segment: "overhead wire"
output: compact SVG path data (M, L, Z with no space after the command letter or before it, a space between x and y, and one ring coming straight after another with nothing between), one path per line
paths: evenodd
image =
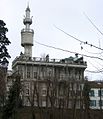
M103 35L103 31L102 33L101 31L92 21L86 14L87 13L83 12L84 15L89 21L96 29L101 35Z
M98 60L103 60L102 58L93 56L89 56L84 54L82 54L75 52L67 50L61 49L63 48L59 48L52 46L48 45L35 41L37 44L45 46L51 48L63 51L71 53L80 55L91 58L100 59ZM74 39L78 41L82 44L82 43L85 44L89 45L90 46L98 49L103 51L103 49L100 47L98 47L94 45L87 42L88 41L85 42L77 38L70 34L59 28L54 25L55 29L56 28L67 35ZM96 25L92 22L88 16L84 13L84 14L86 17L91 23L98 31L102 36L103 34ZM98 68L96 69L99 71L94 71L86 70L88 72L95 73L99 73L103 72L103 71L99 70L98 69ZM100 53L91 53L94 54L102 54L102 52ZM90 53L89 51L88 53Z
M67 50L60 48L49 45L44 44L37 41L34 42L36 43L43 46L55 49L60 50L66 52L73 53L71 54L76 54L87 57L91 58L100 59L98 60L103 60L103 59L99 57L91 56L83 54L80 54L80 53Z
M91 63L88 59L88 62L96 69L98 70L96 71L100 71L103 70L102 68L101 70L99 69L95 66L93 65L95 64Z
M103 37L103 32L101 32L101 31L92 21L87 15L84 11L83 13L84 15L87 19L93 26ZM100 39L98 39L99 41L99 48L101 48ZM99 53L102 54L102 53L103 52ZM101 56L102 56L102 55L101 54Z
M103 67L102 61L101 63L94 59L94 62L100 66L101 67ZM102 70L103 68L99 69Z
M43 46L51 48L58 50L61 50L62 51L71 53L76 54L78 52L74 52L66 50L52 46L48 45L35 41L35 43L36 43ZM85 70L85 72L95 73L99 73L103 72L103 71L95 71ZM91 58L97 58L95 57L87 56ZM87 55L80 54L79 55L85 56ZM102 58L101 60L103 60Z
M88 59L88 61L92 66L93 67L97 70L92 71L94 70L90 71L91 70L85 70L86 72L95 73L102 73L103 75L103 68L99 69L95 66L93 65L95 64L91 63Z
M95 58L98 59L98 57L90 56L82 54L75 52L67 50L66 50L52 46L41 43L37 41L34 42L40 45L51 48L58 50L61 50L62 51L71 53L80 55L91 58ZM89 70L85 70L86 72L95 73L102 73L103 72L102 69L100 70L91 71ZM99 58L101 60L103 60L103 59Z
M97 71L85 70L85 72L96 73L103 73L103 71Z
M87 13L83 12L84 15L88 20L95 28L101 35L103 35L103 31L102 33L101 31L92 21L86 14ZM93 71L85 70L92 73L103 73L103 68L101 69L98 70L100 71ZM101 48L100 41L99 39L99 48ZM102 52L98 54L102 56L101 53L102 55Z
M79 39L68 33L54 25L54 27L65 34L78 41L82 44L82 43L85 44L89 45L90 46L103 51L103 49L94 45L87 42L88 41L85 42Z
M83 43L95 48L96 48L103 51L103 49L100 47L98 47L87 42L88 41L85 42L67 33L61 29L55 26L56 28L64 33L69 36L78 41L82 44ZM95 71L85 70L86 72L95 73L102 73L103 71ZM98 57L97 59L103 59L99 57ZM95 56L90 56L91 58ZM99 53L100 54L103 52ZM87 54L86 56L88 56ZM84 54L84 56L85 56L85 55Z
M97 53L87 51L87 50L83 48L84 51L91 54L101 55L103 52L98 53L96 52Z

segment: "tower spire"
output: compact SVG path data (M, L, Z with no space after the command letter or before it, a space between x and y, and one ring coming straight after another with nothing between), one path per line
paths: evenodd
M24 48L24 55L31 57L32 57L32 53L33 39L34 32L33 29L30 29L30 25L32 24L32 18L30 18L30 11L29 4L28 4L26 9L25 12L26 14L24 19L23 22L25 26L25 28L21 30L21 44Z
M29 7L29 0L28 2L27 7Z
M30 10L29 5L28 5L25 11L26 13L25 20L24 18L23 22L26 27L26 29L29 29L31 24L32 24L32 18L30 18Z

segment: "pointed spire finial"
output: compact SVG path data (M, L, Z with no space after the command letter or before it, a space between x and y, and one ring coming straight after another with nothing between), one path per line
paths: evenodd
M29 7L29 0L28 2L27 7Z
M24 25L26 25L26 28L29 28L32 23L32 18L30 18L30 14L29 1L26 9L26 11L25 9L26 15L23 21Z
M27 6L26 11L30 11L29 4L29 0Z

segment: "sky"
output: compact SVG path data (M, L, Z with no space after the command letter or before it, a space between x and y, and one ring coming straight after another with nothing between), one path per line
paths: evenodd
M23 52L23 48L21 46L21 30L25 27L23 24L23 19L25 14L25 10L28 4L28 2L31 10L31 16L33 16L32 21L33 19L33 25L32 23L31 27L34 31L34 40L33 53L33 57L40 57L45 54L49 54L50 58L60 59L65 58L72 56L76 56L75 55L68 52L65 52L46 47L36 43L35 41L37 41L44 44L53 46L59 48L87 55L92 56L103 58L102 55L103 55L103 51L95 48L91 47L88 45L81 43L62 32L55 27L57 27L79 39L85 42L87 41L89 43L101 48L103 48L103 36L90 22L84 14L85 13L91 20L100 30L102 33L103 27L103 0L0 0L0 19L4 21L9 31L8 30L7 36L11 42L12 43L8 46L8 50L11 56L11 58L9 61L9 69L11 69L12 65L12 61L17 57L15 56L19 56L21 51ZM84 56L84 60L87 61L87 70L92 71L98 71L102 70L103 65L103 61L99 59L95 58L88 58ZM95 73L85 72L85 75L91 80L102 80L103 74L101 73ZM81 47L82 45L83 49L81 51Z

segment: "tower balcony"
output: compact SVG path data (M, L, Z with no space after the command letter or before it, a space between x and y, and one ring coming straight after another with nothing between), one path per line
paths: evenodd
M32 23L32 19L28 18L25 18L23 21L24 25L28 24L31 25Z
M23 29L22 28L21 33L24 32L30 32L34 34L34 30L32 29Z
M21 44L24 48L24 45L29 45L33 46L33 41L34 31L31 29L22 29L21 34Z

